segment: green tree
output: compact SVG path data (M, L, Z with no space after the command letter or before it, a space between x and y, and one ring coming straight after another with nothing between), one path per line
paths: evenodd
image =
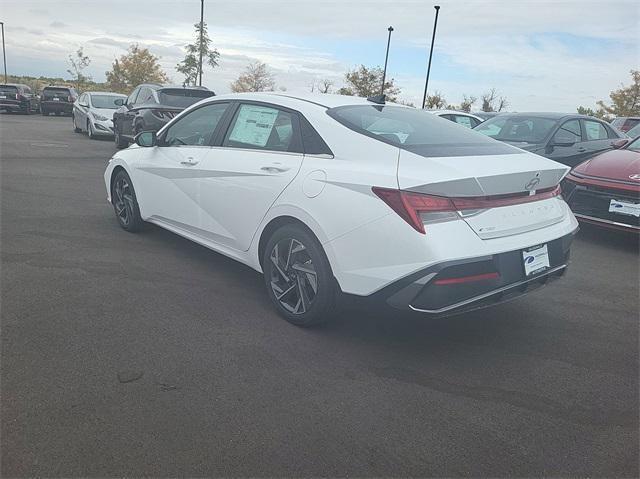
M142 48L137 44L132 44L126 53L119 58L114 60L111 71L105 72L106 78L110 88L113 91L126 93L136 86L142 83L164 83L168 81L168 77L159 64L159 57L154 55L146 48Z
M601 108L597 109L599 110L594 110L591 108L584 107L580 105L577 109L577 113L579 114L605 119L607 116L606 112Z
M70 68L66 71L72 76L72 80L77 90L81 91L84 84L91 80L91 76L85 76L82 72L91 62L90 58L83 53L83 47L79 47L75 54L76 55L69 55L69 60Z
M379 67L368 68L361 64L359 67L346 73L345 76L346 85L338 90L338 94L365 97L379 94L381 89L383 73L383 69ZM388 101L396 101L398 96L402 90L394 84L394 78L385 81L384 92Z
M211 46L211 40L208 35L207 24L203 22L202 33L201 37L201 32L200 23L195 23L195 29L196 39L195 43L189 44L185 47L186 51L186 55L183 61L176 65L176 69L179 73L183 74L185 78L183 84L186 85L195 85L198 83L199 63L200 54L202 53L203 65L207 64L213 68L218 67L219 52Z
M236 93L241 92L250 92L273 91L275 87L275 80L267 65L259 60L248 65L243 73L233 82L230 85L231 90Z
M603 111L603 114L610 116L636 116L640 115L640 70L630 70L632 82L628 87L621 85L619 89L611 92L609 96L611 101L611 105L607 105L602 100L597 102L599 109Z

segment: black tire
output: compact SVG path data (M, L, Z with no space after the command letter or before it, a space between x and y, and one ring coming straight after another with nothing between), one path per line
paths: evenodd
M75 115L72 114L72 121L75 133L80 133L82 132L81 128L77 127L75 116Z
M137 232L143 229L144 223L141 217L137 200L133 184L128 174L122 168L117 172L112 184L111 199L117 219L121 227L129 232Z
M24 112L26 116L27 115L30 115L32 112L30 102L26 107Z
M312 233L300 225L289 224L277 229L268 240L262 260L265 284L270 298L279 314L292 324L305 327L315 325L331 319L336 309L337 288L331 268L323 249L319 242Z
M129 146L129 144L127 140L122 138L119 129L117 125L114 125L114 140L116 148L121 149L125 148Z

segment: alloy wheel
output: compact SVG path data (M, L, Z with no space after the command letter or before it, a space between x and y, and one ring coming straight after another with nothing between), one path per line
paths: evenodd
M116 181L114 189L115 198L114 207L115 205L116 214L119 220L124 226L128 226L132 220L134 212L134 201L131 187L125 176L120 176Z
M316 271L311 258L307 249L301 242L293 238L285 238L276 243L269 256L270 262L270 284L274 295L276 299L284 309L293 314L305 314L313 304L318 291L318 280Z

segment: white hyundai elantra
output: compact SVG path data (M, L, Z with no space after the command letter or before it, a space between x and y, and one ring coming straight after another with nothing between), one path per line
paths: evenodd
M333 95L301 97L267 92L219 96L201 101L180 114L157 133L139 133L134 146L116 153L109 162L104 176L108 196L121 226L128 231L137 231L148 221L246 264L264 274L267 292L278 312L295 325L309 325L331 317L339 293L370 297L396 307L436 315L448 315L492 304L543 285L565 271L577 222L560 195L559 182L569 170L566 166L497 141L424 111L371 99Z

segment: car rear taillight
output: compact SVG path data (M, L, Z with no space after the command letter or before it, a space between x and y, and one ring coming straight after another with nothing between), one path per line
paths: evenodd
M373 187L372 191L388 205L396 213L418 232L425 234L424 222L443 221L460 217L457 213L472 210L477 211L538 201L561 195L561 189L558 185L553 187L539 190L535 192L528 192L480 197L455 197L451 198L377 187Z
M17 92L15 96L16 100L20 100L21 98L20 94L18 93Z
M373 187L372 191L389 206L394 211L418 232L425 234L424 221L422 215L424 213L436 213L447 212L455 214L455 207L449 198L428 195L385 188Z
M74 101L72 96L68 96L67 100L69 101L67 102L73 103Z

